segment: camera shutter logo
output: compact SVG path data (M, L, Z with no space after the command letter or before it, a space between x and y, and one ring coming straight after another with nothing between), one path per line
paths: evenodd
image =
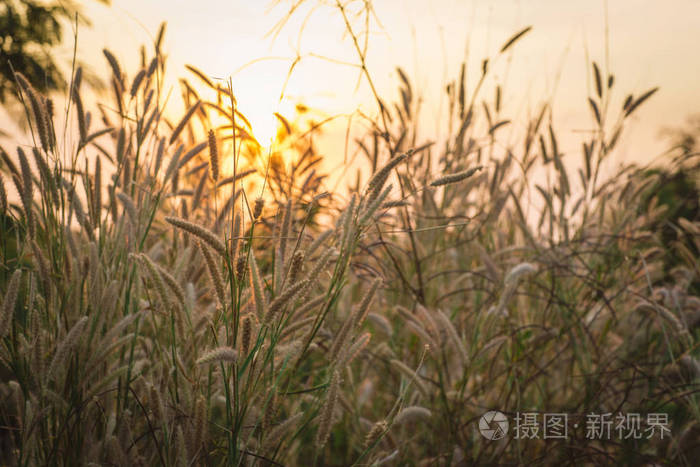
M479 430L484 437L490 440L499 440L506 436L509 427L509 423L506 415L498 411L489 411L482 415L479 421Z

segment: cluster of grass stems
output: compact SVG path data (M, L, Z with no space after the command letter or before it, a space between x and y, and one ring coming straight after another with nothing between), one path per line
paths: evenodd
M498 139L510 122L503 115L500 86L492 101L481 96L490 61L483 61L481 82L469 93L463 75L448 86L450 134L440 145L421 140L417 127L417 100L407 76L401 71L400 100L391 106L377 97L380 114L358 146L368 157L371 175L345 195L325 192L311 133L285 121L274 154L261 151L228 83L215 83L193 67L189 69L217 99L207 102L186 79L181 80L186 112L177 123L164 118L162 28L149 61L143 52L141 69L129 80L112 53L104 51L111 68L109 102L90 110L81 99L81 70L73 72L66 118L78 126L77 139L54 125L54 104L17 74L17 91L25 104L34 144L2 152L0 270L0 463L10 465L460 465L466 462L661 462L691 464L699 427L697 344L700 321L698 223L681 219L675 227L692 240L665 245L654 230L664 213L650 191L654 179L632 164L605 178L600 166L614 149L628 116L654 92L629 97L613 120L612 76L605 78L594 63L595 94L590 101L595 129L583 147L577 178L559 150L547 104L528 122L520 144L504 147ZM586 440L584 423L565 440L484 440L477 430L477 418L491 408L505 412L569 413L571 418L592 413L668 413L671 434L663 438ZM681 249L680 261L668 265L666 248ZM537 167L547 172L544 181L531 183ZM500 53L506 53L525 31L506 42Z

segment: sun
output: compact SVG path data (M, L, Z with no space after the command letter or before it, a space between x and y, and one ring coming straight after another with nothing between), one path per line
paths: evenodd
M274 113L278 113L286 118L290 119L294 116L295 109L294 105L287 100L283 99L282 102L271 102L266 105L261 105L265 101L263 96L258 96L258 99L252 99L256 104L249 106L245 106L245 101L241 99L239 105L239 109L248 120L251 125L253 136L263 149L268 149L274 144L277 133L281 123Z

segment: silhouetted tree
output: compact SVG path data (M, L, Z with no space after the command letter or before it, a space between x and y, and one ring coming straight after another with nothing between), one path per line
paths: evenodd
M65 87L65 81L61 70L50 49L60 44L63 36L63 31L66 21L74 21L80 9L78 4L70 0L53 1L48 2L39 0L1 0L0 5L0 103L5 104L7 100L16 98L13 71L22 73L34 87L44 92L54 91ZM80 17L80 22L87 24L85 18ZM97 0L108 4L110 0Z

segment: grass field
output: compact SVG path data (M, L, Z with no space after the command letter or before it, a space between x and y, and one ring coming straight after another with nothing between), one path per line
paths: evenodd
M700 450L698 339L700 335L700 219L697 188L698 162L691 150L669 156L662 167L623 166L613 172L601 169L616 149L628 119L656 90L614 100L614 79L591 62L594 92L587 103L596 127L579 153L580 170L564 161L547 104L530 120L516 123L526 130L517 144L505 145L499 137L512 123L502 109L501 90L465 92L463 74L449 83L445 141L423 140L417 129L417 92L402 71L397 100L376 97L382 108L359 144L369 171L348 181L349 192L329 192L313 134L320 129L282 117L272 150L259 146L228 82L214 81L192 66L181 83L186 112L171 122L164 115L162 28L138 70L124 70L108 50L109 90L98 102L83 101L81 68L70 76L70 105L59 120L54 103L18 74L16 82L34 144L2 149L0 259L0 465L462 465L503 463L692 465ZM492 440L497 419L480 419L489 410L505 413L509 426L504 438ZM505 39L500 53L511 50L529 29ZM488 61L482 61L482 78L489 76Z

